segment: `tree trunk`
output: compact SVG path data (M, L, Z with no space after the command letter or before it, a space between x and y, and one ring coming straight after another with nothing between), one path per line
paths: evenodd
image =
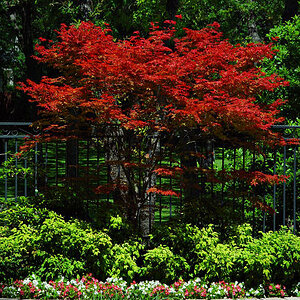
M257 27L254 16L252 12L251 11L248 20L248 31L251 38L254 43L258 43L262 41L260 36L259 35Z
M108 126L106 133L106 141L107 161L109 169L109 182L116 185L117 187L113 192L113 198L114 202L118 207L122 208L125 217L133 222L134 217L134 213L130 211L129 207L132 205L129 201L129 191L121 188L120 187L129 185L128 179L125 173L124 165L123 167L121 163L126 161L124 150L125 143L127 143L123 129L115 126L111 127Z
M200 152L197 149L196 141L188 140L183 150L183 154L181 158L181 165L184 169L183 179L182 181L183 187L184 213L185 217L190 218L185 213L191 211L191 207L198 205L200 198L201 193L200 188L200 181L198 173L196 171L198 158L193 154Z
M71 139L73 140L67 140L66 145L66 176L68 179L77 178L79 174L78 173L78 141L75 139Z
M178 10L179 2L178 0L167 0L166 6L166 10L168 14L168 16L170 19L174 19L176 14Z
M110 183L114 185L113 196L114 203L121 209L125 218L134 226L138 227L143 237L148 237L154 222L154 209L156 196L145 192L156 183L156 175L152 173L156 163L156 157L159 147L159 134L153 136L147 144L141 141L137 142L133 132L126 132L121 128L113 127L106 130L106 138L107 160L109 168L109 177ZM125 167L124 164L132 162L132 153L140 150L147 151L147 163L149 166L145 169ZM131 149L132 140L141 147L146 144L146 149Z
M22 46L25 57L25 61L27 72L27 78L31 79L34 81L39 81L40 77L40 71L36 61L33 59L34 51L32 28L33 2L29 0L24 2L20 9L21 15L22 26L21 30L22 38Z
M285 3L285 7L284 12L282 18L283 22L288 21L296 15L298 14L299 5L298 0L286 0Z
M205 172L197 171L198 167L204 170L209 170L212 168L214 159L213 152L213 141L209 140L202 140L197 137L192 135L183 137L188 141L183 150L183 155L181 158L181 164L185 171L183 175L183 184L184 206L184 217L190 222L196 224L200 224L202 219L206 213L202 208L205 207L205 201L210 201L212 194L207 191L207 176Z
M154 225L155 213L156 194L152 193L149 194L145 193L144 197L144 201L143 201L139 211L139 223L140 231L143 237L147 238L151 232L153 225ZM153 171L156 165L157 157L160 147L160 137L158 133L155 133L153 137L150 140L150 150L148 154L149 158L152 162L152 166L150 166L150 170L147 170L144 182L146 185L145 189L146 191L150 188L156 185L157 179L157 175Z
M32 21L34 8L34 4L33 0L25 0L21 1L18 1L15 5L11 5L8 11L10 21L13 25L13 29L15 33L15 47L19 49L20 48L23 53L25 57L25 61L26 71L25 77L34 81L37 82L40 80L41 74L41 68L33 58L34 53ZM37 112L36 105L28 102L28 96L24 96L21 103L16 108L16 113L21 115L19 118L32 121L36 118Z

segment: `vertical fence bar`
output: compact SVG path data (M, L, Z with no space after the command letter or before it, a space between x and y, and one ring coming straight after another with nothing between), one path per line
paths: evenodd
M18 161L17 154L16 156L18 149L18 143L16 138L15 141L15 167L16 171L15 178L15 200L17 200L18 194L18 177L17 173Z
M180 209L179 211L181 216L182 212L182 204L183 206L182 200L183 202L182 194L183 192L182 185L183 184L179 183L180 193L180 199L179 197L180 203ZM182 171L182 162L180 159L180 167Z
M253 235L254 237L255 225L255 207L253 204L253 210L252 225L253 230L252 233L253 231ZM255 164L255 149L253 152L252 164L253 162L253 167L254 171L256 169ZM255 197L255 194L254 195ZM254 200L255 202L255 199Z
M100 159L99 138L96 139L96 143L97 159L97 177L96 181L98 186L100 185ZM97 207L97 211L99 208L99 195L97 198L97 204L96 202Z
M169 209L170 217L172 217L172 196L169 196ZM171 176L169 180L170 188L171 190L172 188L172 178ZM170 169L172 168L171 153L170 151Z
M233 207L232 207L233 209L233 213L235 213L235 209L236 195L236 180L234 176L233 185L233 199L232 203ZM235 173L236 170L236 148L234 148L233 157L233 169Z
M110 159L110 150L109 152L110 144L110 138L108 135L107 139L107 143L106 147L107 147L106 151L106 155L107 169L107 176L106 181L107 185L109 184L110 180L110 166L108 162ZM107 203L109 203L110 195L111 194L107 193L107 198L106 196L107 200L106 198Z
M37 180L38 173L38 169L37 165L38 161L38 146L36 143L35 147L34 160L35 164L34 169L34 182L35 196L37 196L38 192L38 178Z
M25 174L24 177L24 195L26 198L28 194L27 187L27 174ZM26 171L27 168L27 159L25 158L24 163L24 167Z
M277 230L276 229L276 191L277 187L276 182L273 187L273 207L274 211L273 216L273 231ZM277 174L276 173L276 166L277 152L275 148L274 153L274 162L273 175Z
M212 149L210 149L212 152L208 154L208 157L212 160L210 161L211 165L210 168L211 166L212 177L214 177L214 154L213 150L214 152L214 146L212 141ZM212 179L211 186L211 199L214 199L214 184Z
M152 227L151 221L152 209L151 207L152 203L152 193L149 193L148 196L148 207L149 219L148 217L149 225L149 233L151 233ZM149 177L149 185L151 188L152 180L152 175L150 172Z
M55 185L58 186L58 143L56 140L55 145Z
M90 140L88 140L87 143L87 152L86 156L87 154L86 160L87 158L86 169L86 175L87 189L86 189L90 196L89 190L90 186L90 176L89 178L90 174L89 170L90 168ZM89 207L89 196L86 202L86 207L88 213ZM77 169L80 166L76 166ZM79 151L76 152L79 154Z
M263 214L263 231L265 234L266 230L266 212L264 209ZM264 196L264 204L265 202L265 194Z
M286 212L286 183L284 180L283 185L283 226L285 226ZM284 177L286 174L286 146L284 146Z
M242 197L242 220L245 221L245 184L246 183L242 182L242 188L243 192ZM242 162L243 166L242 167L245 172L245 166L246 156L246 152L244 147L243 149L243 153Z
M48 143L46 143L45 146L45 184L46 186L48 182L48 178L47 174L48 170L47 171L48 163Z
M225 161L225 153L224 144L222 147L222 175L223 173L222 177L221 192L221 206L225 205L224 204L224 190L225 186L224 181L224 177Z
M294 174L293 191L293 223L293 232L295 235L296 231L296 174L296 152L297 146L294 146Z
M265 234L266 230L266 211L264 208L263 213L263 231ZM266 161L265 150L263 147L263 169L264 173L266 169ZM264 186L263 188L263 199L265 205L266 203L266 190Z
M142 196L142 174L141 165L142 159L141 154L142 148L141 150L142 144L143 143L139 143L138 150L138 166L139 164L138 171L138 196L140 200Z
M5 138L4 143L4 150L5 162L6 162L8 158L7 156L8 154L7 155L8 149L8 142ZM7 174L5 174L5 201L7 201L8 193L8 183Z
M161 225L162 222L162 196L163 195L159 194L159 219ZM161 168L162 164L162 146L160 141L160 146L159 153L160 153L159 155L160 159L159 164ZM159 188L161 189L162 182L162 178L160 174L159 176Z

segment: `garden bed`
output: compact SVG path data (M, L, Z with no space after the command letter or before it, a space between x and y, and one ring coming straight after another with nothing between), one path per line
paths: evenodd
M103 283L90 275L80 278L68 280L62 277L60 280L46 282L33 275L23 280L17 280L9 285L0 285L0 296L4 299L104 299L157 299L204 299L245 298L282 298L290 296L300 297L300 282L292 289L287 292L285 287L278 284L261 285L256 288L248 288L242 283L228 283L223 281L207 283L198 278L186 282L182 280L177 281L169 285L163 284L158 281L142 281L138 283L134 281L129 284L121 278L109 278Z

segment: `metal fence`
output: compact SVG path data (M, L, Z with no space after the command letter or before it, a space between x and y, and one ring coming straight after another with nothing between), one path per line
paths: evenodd
M295 234L300 218L300 210L297 204L300 173L298 166L300 155L297 146L284 146L274 150L266 149L263 154L250 152L245 149L229 149L216 144L213 151L214 158L208 168L221 170L226 169L236 170L241 168L245 169L262 171L270 174L287 175L288 179L282 184L254 190L252 195L243 193L243 185L234 180L229 184L222 183L206 182L204 187L205 193L200 193L198 206L204 205L208 207L201 211L192 206L186 208L185 198L180 183L174 179L157 176L155 180L157 185L164 185L176 190L180 193L180 197L164 195L156 196L155 205L149 205L150 210L155 209L155 221L161 223L174 216L181 214L184 210L189 209L194 213L203 216L205 222L219 223L226 227L231 221L218 222L220 218L225 214L230 218L239 222L250 222L256 231L277 230L281 224L291 227ZM82 205L87 215L94 217L104 204L112 202L111 195L95 195L94 190L98 185L109 183L109 168L105 163L108 158L100 138L83 141L76 141L75 161L69 161L68 146L65 142L46 143L36 146L34 150L21 159L16 155L26 136L37 133L32 130L28 122L19 123L5 122L0 122L0 161L2 165L0 169L0 199L12 199L16 200L21 196L37 196L40 191L57 192L56 197L63 197L59 194L70 180L77 186L81 186L86 199ZM299 138L300 126L290 126L276 125L273 130L282 131L286 139ZM169 161L164 161L163 165L173 166L177 164L176 159L170 152ZM76 171L69 176L70 170ZM271 207L275 213L270 212Z
M1 190L1 196L5 198L6 201L9 197L13 197L17 200L18 196L28 196L28 178L25 174L28 167L28 160L25 158L22 167L16 155L19 151L19 147L23 139L29 135L34 133L28 127L32 124L29 122L0 122L0 163L2 163L0 177L4 185ZM34 180L36 189L37 168L35 168ZM20 176L20 172L16 171L23 168L24 176ZM37 166L37 153L34 157L35 161L35 166ZM10 161L10 171L7 170ZM24 177L21 183L20 181L20 177Z

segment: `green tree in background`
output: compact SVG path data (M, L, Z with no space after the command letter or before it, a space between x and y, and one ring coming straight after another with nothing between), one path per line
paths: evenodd
M60 23L71 23L80 16L81 20L85 15L89 15L85 11L90 9L83 5L77 5L76 10L70 10L70 1L60 0L57 1L53 0L3 0L0 4L0 32L1 36L0 43L0 102L1 112L0 116L2 121L14 119L19 121L25 118L28 121L35 118L35 108L26 101L24 95L15 95L14 86L17 82L26 78L30 78L37 81L46 73L51 73L51 70L47 70L37 63L32 57L35 53L34 48L40 36L50 39L55 36L54 30L60 27ZM14 116L9 115L14 113Z
M277 26L270 30L270 33L266 36L275 43L275 48L279 50L273 61L267 61L265 64L265 69L267 73L272 73L276 72L279 76L284 77L291 84L287 87L279 89L279 91L267 97L274 97L288 99L288 101L283 108L283 112L282 113L285 117L293 120L300 117L300 68L299 64L300 58L300 39L299 35L300 31L300 20L299 16L295 16L292 20Z
M291 99L290 108L286 110L288 117L294 118L292 111L299 111L297 104L297 90L296 75L298 56L295 56L297 44L290 39L297 38L296 31L292 31L287 28L300 26L298 21L291 21L285 25L281 22L288 21L298 13L299 0L280 0L268 1L246 0L99 0L3 0L0 4L0 93L1 119L8 118L7 105L8 97L13 104L15 116L12 118L20 121L27 107L27 119L33 119L35 115L34 109L24 99L24 95L15 95L14 88L15 83L28 77L36 81L43 75L50 75L54 71L37 64L32 58L34 51L34 46L40 36L51 39L55 37L54 30L59 28L61 23L74 24L90 20L97 25L109 23L113 31L114 36L121 39L129 37L134 31L140 31L142 36L147 37L150 22L162 23L165 19L174 19L175 15L183 15L178 26L196 29L202 28L215 21L221 24L221 30L231 43L242 43L254 41L269 41L270 36L282 36L278 44L283 52L277 58L278 65L267 65L271 73L278 66L280 75L287 75L287 79L291 81L291 87L281 92L283 97ZM3 96L8 91L9 95Z
M215 21L219 22L225 37L229 38L231 42L241 42L248 38L249 41L254 38L263 40L270 29L281 22L285 7L285 0L266 1L242 0L243 1L233 0L206 0L202 1L192 0L179 0L177 7L176 14L181 14L183 17L182 22L182 26L197 29ZM134 22L141 25L146 31L149 21L161 21L170 16L166 0L137 0L138 8L134 15Z

